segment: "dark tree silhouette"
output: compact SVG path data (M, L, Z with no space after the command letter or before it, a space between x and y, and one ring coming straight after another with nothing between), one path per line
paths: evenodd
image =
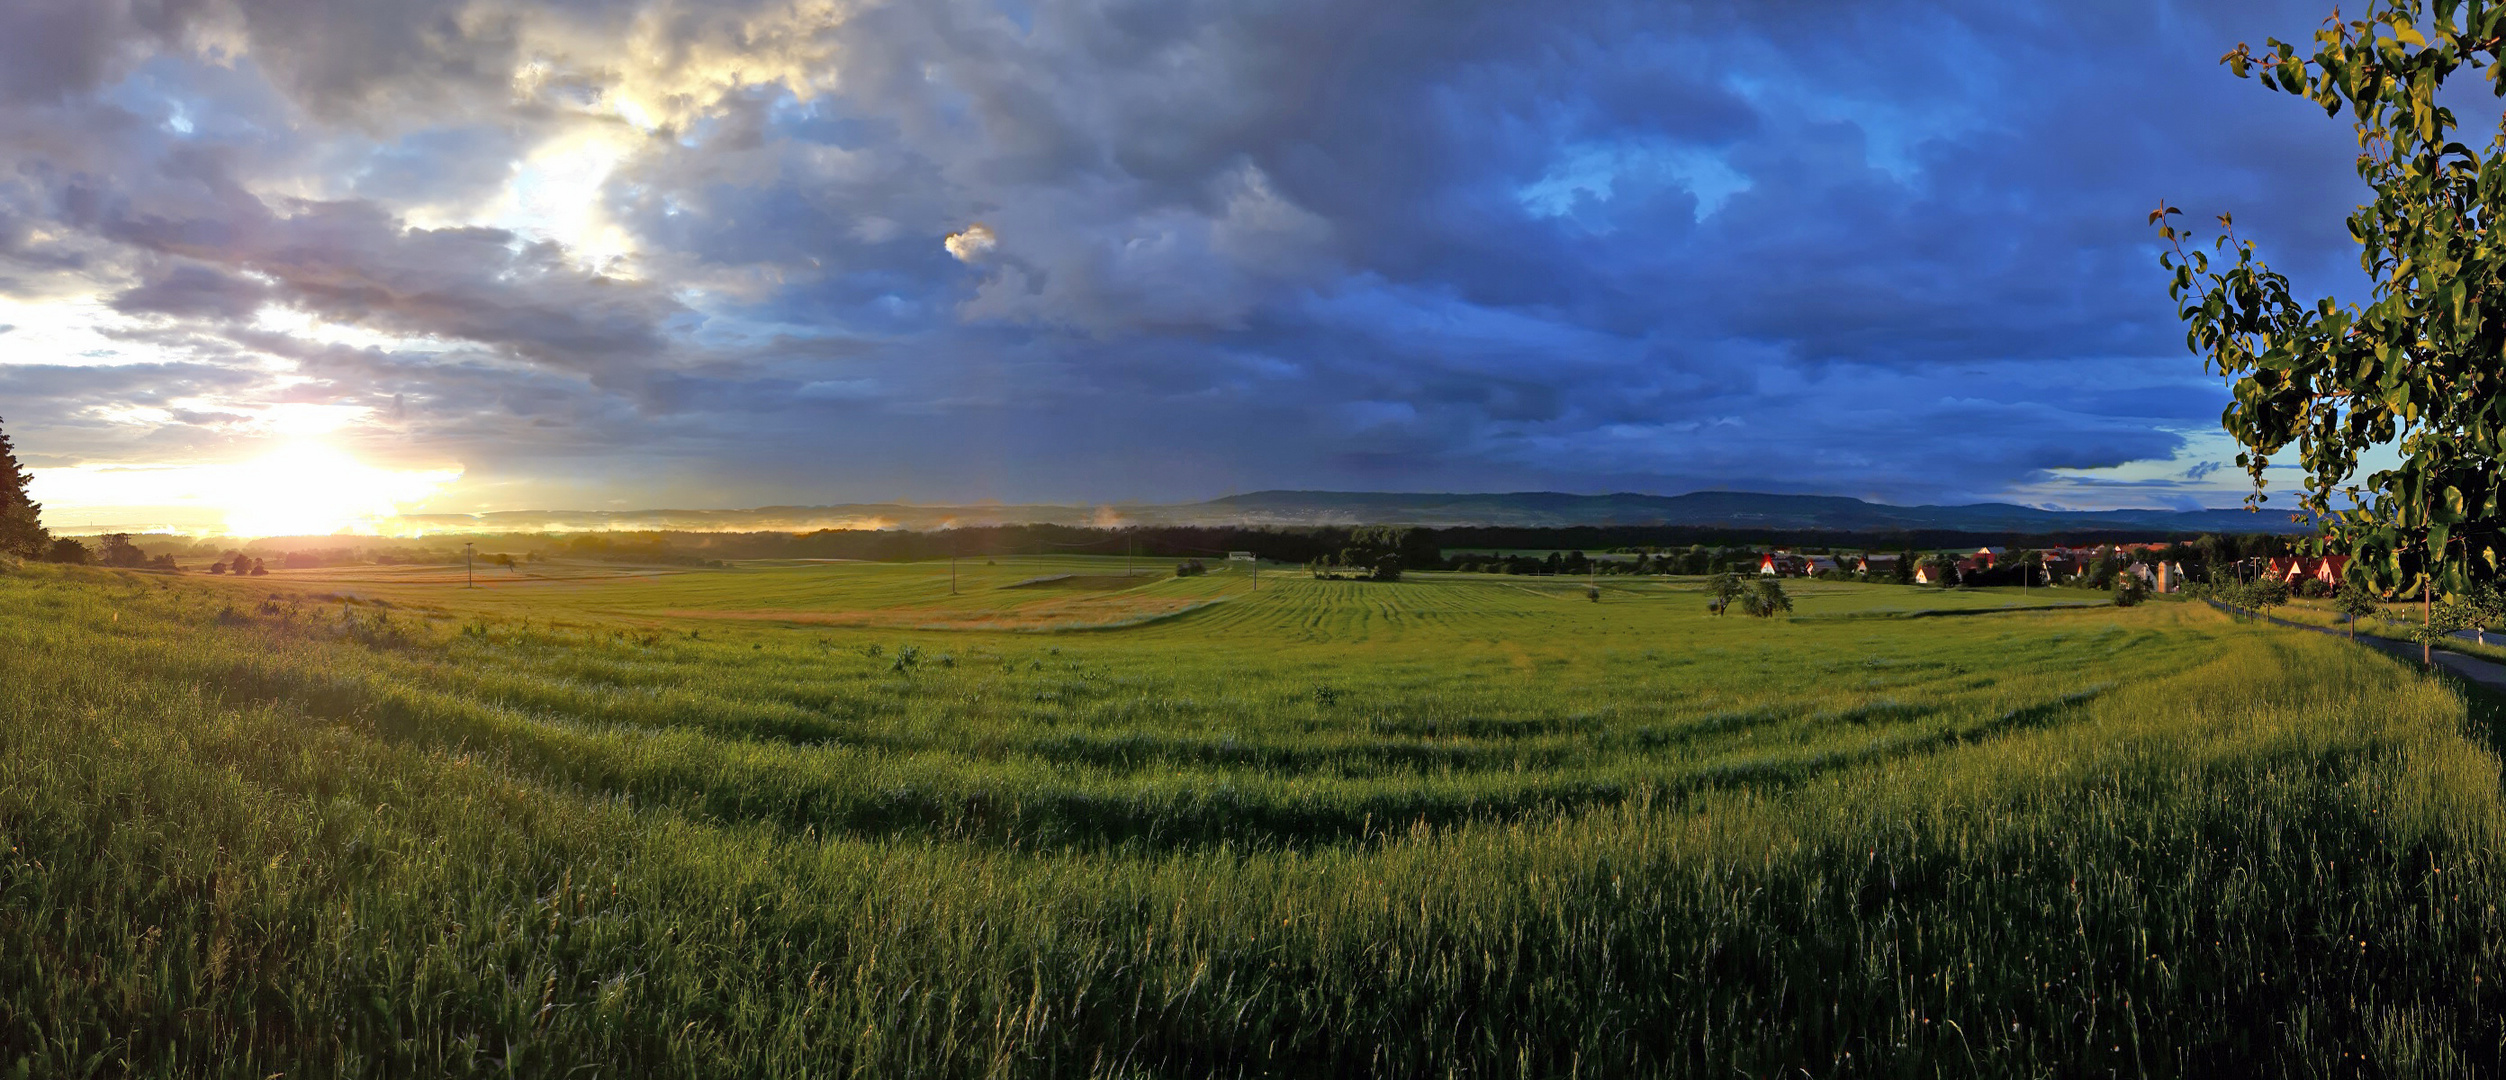
M110 533L101 538L102 549L100 561L106 566L127 568L143 566L146 561L145 553L131 542L129 533Z
M43 558L50 549L49 536L40 519L41 507L28 496L27 487L31 479L15 457L13 447L4 430L0 430L0 556L27 558Z

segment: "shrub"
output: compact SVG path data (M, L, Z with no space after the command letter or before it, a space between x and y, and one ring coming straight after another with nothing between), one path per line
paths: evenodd
M1177 564L1176 571L1176 577L1186 577L1201 576L1207 572L1206 567L1201 561L1194 559Z

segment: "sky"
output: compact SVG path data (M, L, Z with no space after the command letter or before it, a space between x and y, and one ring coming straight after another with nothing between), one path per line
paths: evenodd
M1806 492L1911 504L2002 500L2070 508L2233 506L2249 489L2216 422L2227 392L2185 348L2146 213L2163 198L2199 223L2222 211L2305 291L2360 293L2343 215L2361 198L2347 122L2229 74L2216 59L2239 41L2306 38L2329 4L1590 0L1575 4L1290 0L12 0L0 4L0 416L53 520L293 531L411 512L951 502L1172 502L1254 490Z

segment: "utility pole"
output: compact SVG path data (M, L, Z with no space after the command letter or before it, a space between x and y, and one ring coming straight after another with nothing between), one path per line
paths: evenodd
M474 542L465 542L465 572L466 588L475 589L474 554Z
M950 566L950 595L958 595L957 569L958 553L956 546L952 543Z

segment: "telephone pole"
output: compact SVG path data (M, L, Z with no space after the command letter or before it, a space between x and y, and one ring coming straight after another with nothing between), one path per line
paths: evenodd
M475 582L473 542L465 542L465 572L466 588L475 589Z

